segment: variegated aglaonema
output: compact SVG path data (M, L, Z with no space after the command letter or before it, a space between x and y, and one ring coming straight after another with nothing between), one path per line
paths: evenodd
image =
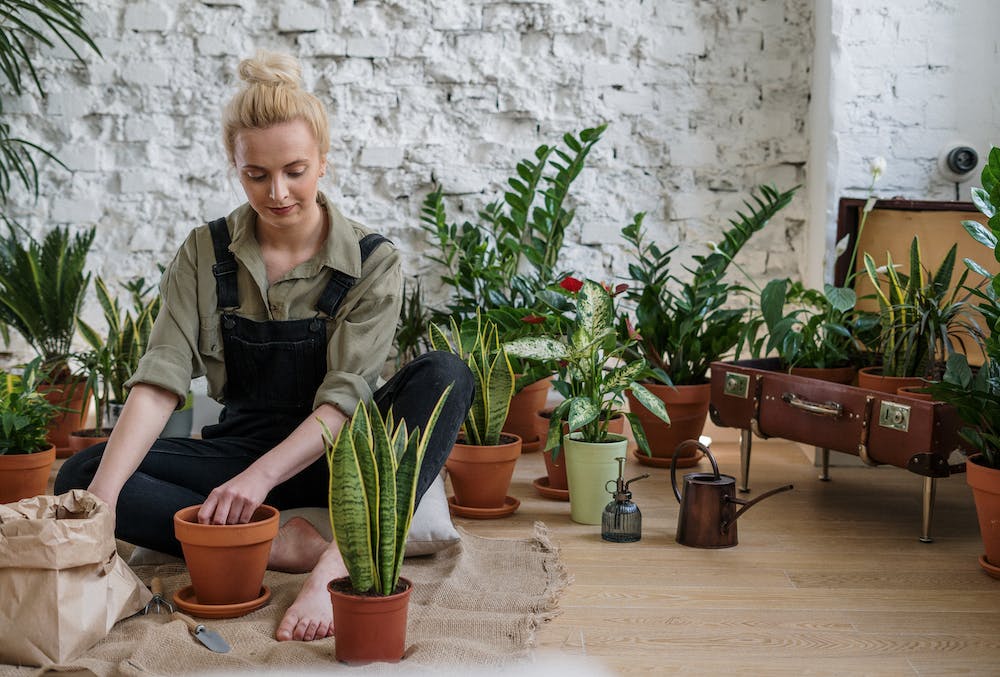
M539 361L556 362L562 365L553 386L565 399L553 411L545 449L557 448L562 440L563 431L562 422L567 421L570 432L581 431L583 440L589 442L603 442L608 440L608 423L619 411L624 402L624 391L630 390L639 402L664 422L669 423L669 417L663 402L637 381L648 367L645 359L623 362L626 351L638 341L634 335L619 336L615 329L614 297L616 292L592 280L586 280L576 293L575 320L569 336L522 337L504 345L510 355ZM643 453L650 454L648 442L638 418L630 412L625 414L631 425L636 442Z

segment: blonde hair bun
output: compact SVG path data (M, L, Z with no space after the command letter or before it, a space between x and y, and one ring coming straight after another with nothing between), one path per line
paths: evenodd
M242 60L239 65L239 77L249 85L270 85L274 86L283 85L298 87L302 84L300 63L289 54L259 50L254 57Z

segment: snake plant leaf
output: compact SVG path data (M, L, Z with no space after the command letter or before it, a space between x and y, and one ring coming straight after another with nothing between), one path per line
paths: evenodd
M397 463L390 437L391 430L387 430L380 416L376 415L371 417L373 449L377 470L377 518L372 530L372 541L377 544L375 592L382 594L390 594L391 590L385 589L391 584L396 551L397 489Z
M440 327L432 323L429 328L429 337L431 346L434 350L450 352L458 354L461 349L460 346L456 349Z
M479 362L480 356L473 354L468 356L466 363L473 375L474 380L477 385L470 408L464 423L466 443L475 445L482 444L485 437L485 425L488 409L487 375L483 367Z
M509 412L510 401L514 394L515 383L514 370L506 353L496 342L497 348L492 355L492 361L488 370L489 377L485 382L487 395L485 443L489 445L499 445L501 433Z
M400 438L403 443L403 452L396 470L395 482L397 495L393 555L389 563L391 567L390 576L386 580L394 588L401 571L407 536L412 522L417 481L422 460L419 456L420 430L416 429L407 436L405 424L401 424L400 429L403 433ZM392 588L384 592L391 595Z
M354 448L358 450L357 459L361 473L361 479L364 484L363 490L368 498L369 524L375 526L370 528L377 529L378 511L377 499L378 495L378 468L373 450L372 419L379 416L370 416L367 406L363 407L359 406L348 425ZM377 532L372 533L373 542L377 542ZM377 414L377 409L373 413Z
M368 449L357 449L354 444L355 437L350 429L352 425L347 423L341 428L335 441L331 441L331 432L321 420L324 436L327 442L327 459L330 471L329 507L333 533L354 589L361 592L373 589L376 583L375 563L373 553L368 495L364 488L363 473L357 457L370 453ZM363 412L361 404L352 421L357 420Z
M542 361L557 361L566 359L568 350L565 344L550 337L523 337L504 344L505 351L511 356Z
M632 382L629 387L636 400L644 407L666 424L670 424L670 418L667 410L661 399L656 396L640 383L636 382Z

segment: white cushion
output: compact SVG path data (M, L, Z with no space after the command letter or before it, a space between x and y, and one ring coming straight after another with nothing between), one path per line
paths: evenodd
M415 513L407 541L405 555L406 557L432 554L453 545L461 539L452 521L445 492L443 478L438 476L424 495ZM332 540L328 509L313 506L312 508L298 508L281 511L280 516L281 525L296 516L302 517L311 523L327 541ZM129 565L137 566L181 561L176 557L143 547L136 546L128 560Z

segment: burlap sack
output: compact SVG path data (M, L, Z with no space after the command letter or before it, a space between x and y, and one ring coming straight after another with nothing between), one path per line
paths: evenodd
M147 589L117 554L113 518L107 505L85 490L75 490L59 496L40 496L0 506L0 663L38 666L72 660L106 636L116 622L141 610L151 597Z

